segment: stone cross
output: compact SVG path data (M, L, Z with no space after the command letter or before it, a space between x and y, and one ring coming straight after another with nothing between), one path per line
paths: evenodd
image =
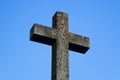
M68 59L69 55L68 54L68 50L70 50L82 53L84 54L89 48L89 38L87 37L82 36L75 34L69 32L68 29L68 15L66 13L60 12L58 10L58 13L57 11L53 17L52 26L54 28L50 28L39 24L34 24L32 28L31 27L30 36L30 40L42 43L47 44L52 46L52 75L51 80L69 80L69 64Z

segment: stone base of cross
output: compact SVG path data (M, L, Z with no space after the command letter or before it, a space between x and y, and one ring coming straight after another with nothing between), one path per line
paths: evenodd
M69 55L68 54L68 50L70 50L82 53L84 54L89 48L89 38L87 37L82 36L75 34L69 32L68 29L68 15L66 13L60 12L56 12L54 16L53 15L52 27L54 28L50 28L39 24L34 24L32 28L31 27L30 36L30 40L37 42L38 42L50 45L52 46L52 80L69 80L69 64L68 59Z

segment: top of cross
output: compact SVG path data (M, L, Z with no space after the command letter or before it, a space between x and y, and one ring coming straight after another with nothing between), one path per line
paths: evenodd
M58 11L57 11L53 17L53 23L52 27L54 28L50 28L39 24L34 24L31 30L31 35L30 39L34 41L41 42L39 43L44 43L50 45L52 45L53 44L56 39L57 41L57 36L60 37L57 35L61 35L60 33L58 34L58 32L62 31L60 32L62 33L65 38L66 36L66 38L69 43L69 49L73 51L84 53L89 49L89 38L84 36L82 36L68 32L68 15L65 13Z

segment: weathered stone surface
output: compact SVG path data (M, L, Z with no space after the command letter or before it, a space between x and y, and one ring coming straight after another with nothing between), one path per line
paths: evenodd
M68 60L69 62L68 58L69 56L68 54L68 50L70 50L78 52L84 53L88 50L90 45L89 44L89 38L87 37L82 36L78 35L68 32L68 15L66 13L60 12L56 12L54 16L53 17L53 23L52 27L54 28L50 28L39 24L34 24L30 32L30 40L46 44L51 45L52 45L52 76L52 80L69 80L69 65Z
M56 28L57 30L57 34L56 32L57 39L53 46L52 51L53 52L52 55L53 56L52 63L52 74L53 72L52 76L52 80L69 80L69 74L68 65L69 67L68 60L68 50L69 48L67 38L65 35L67 35L68 31L67 32L68 28L68 19L67 14L59 12L57 12L53 18L53 28Z
M78 52L84 53L88 50L90 45L89 44L89 38L87 37L82 36L71 33L70 33L66 36L68 36L69 48L70 50Z
M56 36L56 30L42 25L36 24L35 23L31 29L30 34L30 40L42 43L50 45L52 45L55 41L57 37Z

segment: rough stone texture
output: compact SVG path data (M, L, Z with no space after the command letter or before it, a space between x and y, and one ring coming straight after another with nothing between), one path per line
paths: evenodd
M30 32L30 40L46 44L51 45L52 45L52 76L52 80L69 80L69 65L68 61L69 56L68 54L68 50L70 50L78 52L85 53L89 48L89 38L87 37L82 36L78 35L68 32L68 15L66 13L60 12L56 12L54 16L53 17L53 28L51 28L38 24L34 24Z
M52 80L69 80L69 74L68 65L69 67L68 62L68 50L69 48L67 38L68 37L64 36L68 34L68 15L64 13L58 12L54 15L53 20L53 28L56 28L57 33L56 35L57 39L53 46L52 51L52 57L53 55L52 64L52 74L53 72L52 76Z

